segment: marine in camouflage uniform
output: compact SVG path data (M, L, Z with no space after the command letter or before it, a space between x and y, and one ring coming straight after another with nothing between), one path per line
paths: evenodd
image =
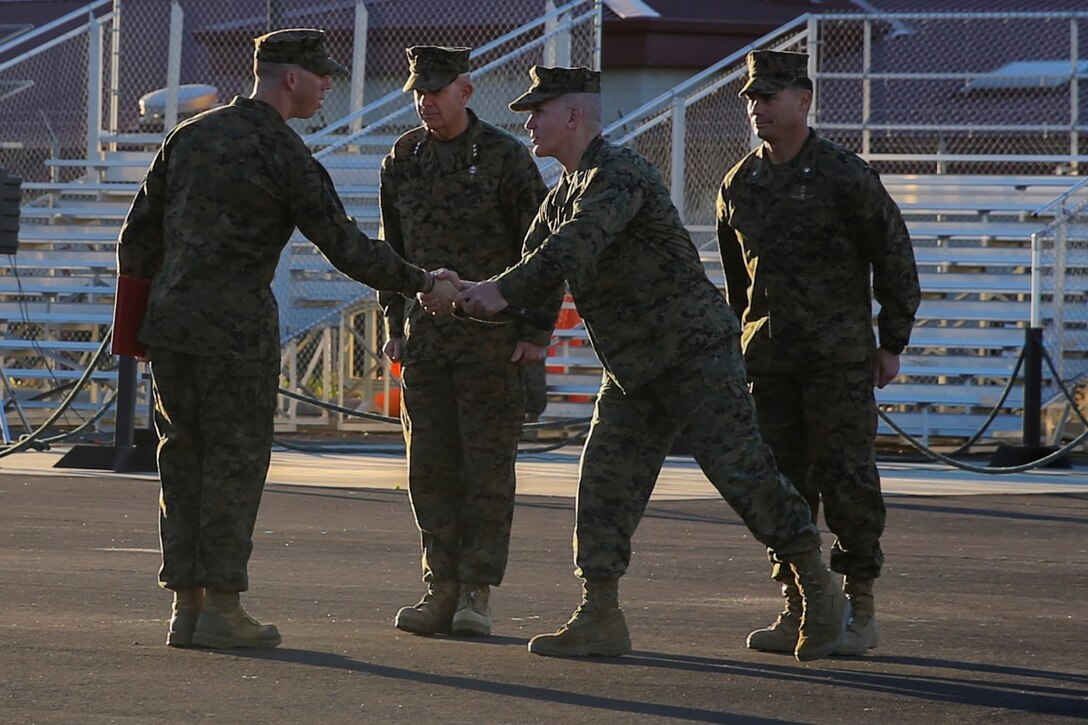
M551 333L518 324L489 324L460 318L431 316L413 301L393 292L383 292L379 297L386 316L387 338L400 342L403 396L402 421L407 448L410 498L421 539L423 577L428 589L422 601L397 613L396 626L422 635L437 632L482 636L490 634L489 587L501 584L506 569L514 507L516 451L526 405L521 354L527 344L543 355ZM382 163L380 194L382 236L399 254L429 269L444 267L478 278L499 273L521 258L522 240L547 189L526 146L511 134L477 117L467 104L472 92L468 48L418 46L407 49L411 75L404 88L415 93L416 105L424 124L402 135ZM555 299L553 318L561 301Z
M171 132L149 168L119 235L118 258L119 273L153 279L140 339L148 345L154 383L159 444L161 569L160 585L179 594L167 644L276 646L280 636L274 630L235 622L234 637L212 616L215 601L227 601L227 611L237 613L238 592L247 590L253 530L269 462L279 375L278 307L270 286L282 251L296 226L343 272L364 283L409 295L433 285L425 271L404 261L385 243L367 238L345 212L327 173L284 119L313 115L332 74L345 69L327 56L322 31L296 28L256 38L255 53L259 73L279 69L271 81L260 76L253 97L241 98L190 119ZM297 84L295 92L282 90L287 73Z
M528 255L493 281L464 290L457 300L472 312L482 290L502 304L533 306L567 283L592 344L605 369L581 463L575 530L575 573L584 580L583 602L569 622L555 634L541 635L530 641L530 652L547 655L621 655L630 651L630 639L618 602L618 579L626 573L631 557L631 539L644 512L661 467L678 432L683 434L704 473L759 541L803 573L810 605L806 644L796 649L799 660L827 655L842 635L846 605L841 593L825 587L830 578L819 557L820 538L803 497L776 471L773 456L760 438L738 343L739 324L718 290L712 285L658 171L635 151L610 144L599 135L599 73L583 69L532 68L533 87L510 108L533 113L526 124L538 154L555 155L568 171L549 193L526 239Z
M874 453L877 413L873 390L876 358L895 359L907 345L920 298L919 283L910 238L899 211L873 170L852 152L815 134L804 120L804 108L794 108L799 149L791 159L772 159L768 141L751 153L726 173L717 202L718 236L730 304L743 324L742 343L763 437L772 448L779 467L804 495L815 518L822 498L827 526L838 537L831 550L830 567L846 576L845 587L858 616L839 653L858 654L877 644L875 625L859 645L856 629L864 614L872 614L872 581L879 576L884 559L880 544L886 515ZM771 100L786 88L806 93L807 55L759 51L749 54L750 80L741 93L749 98L749 112L766 126L763 115L776 117L773 130L762 132L767 138L788 137L779 106L757 107L757 102L787 104L793 97ZM784 649L795 635L789 604L792 584L790 571L777 569L775 576L786 585L787 608L782 619L762 634L754 633L749 644L759 649ZM879 347L872 328L872 297L879 303Z

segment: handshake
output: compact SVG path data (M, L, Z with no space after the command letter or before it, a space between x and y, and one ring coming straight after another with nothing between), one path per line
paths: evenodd
M434 279L434 284L428 293L421 292L417 294L417 298L422 307L432 315L443 316L454 315L485 319L500 314L509 307L498 288L497 283L489 281L475 282L461 280L456 272L444 268L430 272Z
M440 268L431 273L436 282L428 293L419 293L417 297L422 307L432 315L450 315L495 323L498 316L505 322L517 321L536 329L551 332L555 322L555 314L510 305L500 291L497 283L493 281L472 282L461 280L455 271Z
M516 320L538 329L550 331L554 324L554 317L542 312L509 305L493 281L475 282L461 280L455 271L444 269L432 271L434 283L428 292L418 292L417 298L422 307L430 314L444 316L453 315L486 321L496 316L506 317L505 321ZM547 347L522 340L517 342L510 358L510 362L525 365L541 361L547 356ZM393 362L402 360L404 339L395 336L387 341L383 351Z

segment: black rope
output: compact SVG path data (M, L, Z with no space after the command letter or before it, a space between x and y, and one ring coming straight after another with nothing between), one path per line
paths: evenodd
M71 405L80 391L90 378L100 359L105 354L112 336L112 327L104 336L98 349L94 355L91 362L56 410L37 429L22 437L18 442L0 449L0 458L19 452L31 447L39 447L40 440L43 434ZM113 402L111 398L96 415L95 420Z
M1011 391L1018 376L1024 360L1026 349L1021 347L1017 360L1000 397L988 416L977 431L965 442L952 451L948 455L956 455L969 449L986 431L995 419Z

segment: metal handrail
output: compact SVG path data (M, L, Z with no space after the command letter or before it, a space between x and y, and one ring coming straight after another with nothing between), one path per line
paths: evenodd
M1031 213L1032 218L1037 218L1056 204L1061 204L1072 195L1081 189L1088 185L1088 176L1072 186L1067 190ZM1076 212L1077 210L1063 214L1061 220L1063 221L1069 216ZM1053 220L1046 228L1050 228L1057 220Z
M342 147L356 143L358 139L369 134L371 129L378 128L387 122L414 109L414 104L408 104L392 112L354 133L340 138L314 154L315 158L321 158ZM480 67L473 72L477 74L482 74L512 59L524 54L545 42L552 36L562 32L562 28L547 32L535 39L518 46L515 50ZM573 19L570 25L576 25L595 16L597 11L592 10Z
M17 36L11 40L0 45L0 54L8 52L14 47L25 43L30 40L38 37L58 27L81 17L111 3L113 0L96 0L87 5L72 11L46 24L28 32Z
M538 17L528 23L506 33L473 50L470 54L470 59L475 59L555 18L573 10L575 6L585 4L586 0L570 0L572 1ZM305 143L311 145L319 143L323 137L384 106L388 105L395 100L404 98L404 92L395 90L323 128L304 138ZM403 111L397 111L367 126L373 126L397 115ZM502 58L512 57L512 53ZM362 129L357 135L367 129ZM474 72L481 72L482 68Z
M96 17L92 15L86 24L73 29L25 52L5 62L0 64L0 72L19 64L79 35L86 33L88 28L95 24L101 25L113 19L114 12L110 12Z
M641 117L647 116L670 104L673 99L685 94L694 87L699 85L716 74L722 69L743 59L749 52L760 48L771 41L792 31L799 26L806 25L813 15L805 14L767 34L722 59L678 85L654 98L605 128L603 133L607 135Z

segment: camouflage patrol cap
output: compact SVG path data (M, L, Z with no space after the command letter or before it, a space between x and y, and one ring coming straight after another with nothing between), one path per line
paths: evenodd
M808 55L803 53L771 51L752 51L746 56L749 78L738 95L744 96L748 93L771 95L801 79L808 79Z
M533 66L528 73L533 81L528 91L510 103L508 108L517 112L524 112L548 100L570 93L600 93L600 72L584 67L553 67Z
M439 90L450 84L458 76L469 72L469 62L470 48L431 46L414 46L406 49L409 65L410 75L403 87L403 91L407 92L412 90L431 91Z
M295 28L274 31L254 39L254 57L256 61L271 63L293 64L315 73L323 75L345 75L349 73L348 69L330 57L326 47L326 37L323 30L309 28Z

